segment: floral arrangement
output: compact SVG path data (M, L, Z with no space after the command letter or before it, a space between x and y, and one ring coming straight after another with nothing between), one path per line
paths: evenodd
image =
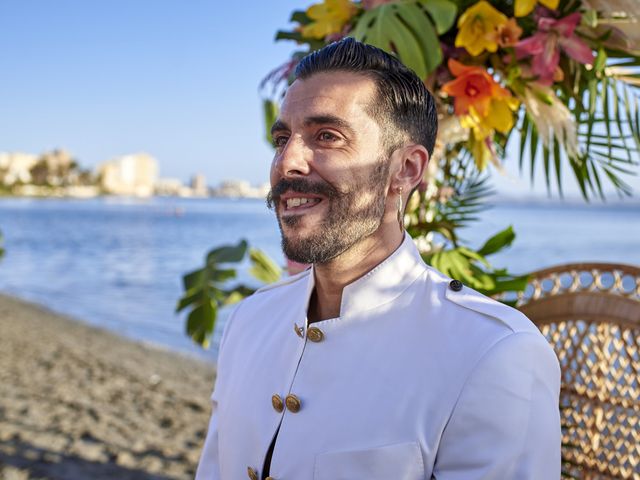
M601 176L608 177L622 194L630 191L618 175L638 163L637 152L640 138L637 117L637 90L640 80L636 67L640 66L640 37L629 35L635 23L640 26L640 4L633 0L361 0L325 0L302 11L294 12L291 20L298 24L294 30L278 32L276 39L292 39L309 48L294 54L290 61L267 77L267 83L285 83L302 55L347 35L393 53L422 78L438 100L441 123L438 160L461 147L472 155L479 171L491 163L499 167L504 159L504 148L514 128L523 133L521 141L528 141L533 158L538 145L557 165L568 159L585 197L592 193L602 194ZM619 96L627 94L624 113L618 110ZM620 84L631 89L621 93Z

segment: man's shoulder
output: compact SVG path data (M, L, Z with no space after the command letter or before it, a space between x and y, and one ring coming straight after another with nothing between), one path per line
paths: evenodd
M437 318L438 329L447 339L454 335L457 340L455 344L457 349L463 348L466 354L458 356L472 366L477 364L488 355L498 358L505 359L524 351L534 352L551 371L556 372L558 367L556 358L552 348L537 326L525 315L517 309L489 297L453 279L430 267L427 267L430 287L437 300L432 302L439 305L439 309L432 318Z
M507 329L514 333L523 332L532 332L539 333L537 327L520 311L510 306L483 294L455 279L450 278L432 267L427 267L427 275L432 289L444 308L453 309L457 312L459 318L469 318L472 322L488 319L499 322Z

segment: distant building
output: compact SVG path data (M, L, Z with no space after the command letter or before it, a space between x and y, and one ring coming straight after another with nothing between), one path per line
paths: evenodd
M7 186L12 186L16 184L28 184L32 182L31 170L37 163L39 157L36 155L18 152L14 153L0 152L0 184Z
M202 174L195 174L191 180L191 186L194 196L208 196L208 188L206 182L206 177Z
M168 196L182 196L183 192L189 187L186 187L180 179L174 178L161 178L156 181L155 187L155 192L157 195Z
M217 187L212 190L212 195L220 197L254 198L265 198L270 188L268 184L264 184L260 186L256 187L251 186L248 181L240 180L225 180Z
M127 195L144 197L153 195L155 186L158 179L158 162L151 156L144 153L121 156L104 163L98 167L98 173L100 180L100 186L104 192L117 195Z

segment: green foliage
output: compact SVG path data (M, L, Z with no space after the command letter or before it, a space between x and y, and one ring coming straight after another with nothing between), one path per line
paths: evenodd
M455 4L447 0L422 0L385 4L365 12L358 20L350 35L356 39L370 44L397 55L402 62L410 68L414 70L419 77L424 79L441 64L443 57L439 43L438 36L450 29L453 25L457 10Z
M463 246L440 250L423 256L425 261L448 276L459 280L474 289L488 296L494 296L500 293L511 292L518 292L524 290L529 279L529 275L514 276L505 269L496 269L492 267L486 257L499 252L510 246L515 238L515 234L511 226L491 237L477 250L473 250L467 247Z
M217 317L220 308L237 302L256 291L252 287L241 284L228 286L229 281L236 278L237 272L232 264L238 264L244 260L249 250L249 259L252 265L249 271L254 277L264 283L272 283L278 280L282 273L280 268L264 253L257 249L248 249L247 240L242 240L236 245L227 245L213 249L206 256L205 265L201 268L188 273L183 276L184 295L177 301L176 312L190 308L186 324L187 334L198 344L207 349L214 330Z
M0 258L2 258L4 256L5 252L5 250L2 245L3 243L3 235L1 231L0 232Z

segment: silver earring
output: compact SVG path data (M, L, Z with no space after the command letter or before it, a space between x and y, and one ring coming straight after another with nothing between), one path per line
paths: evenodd
M402 192L402 188L401 186L398 190L397 207L397 217L399 225L400 231L403 232L404 224L404 214L403 209Z

